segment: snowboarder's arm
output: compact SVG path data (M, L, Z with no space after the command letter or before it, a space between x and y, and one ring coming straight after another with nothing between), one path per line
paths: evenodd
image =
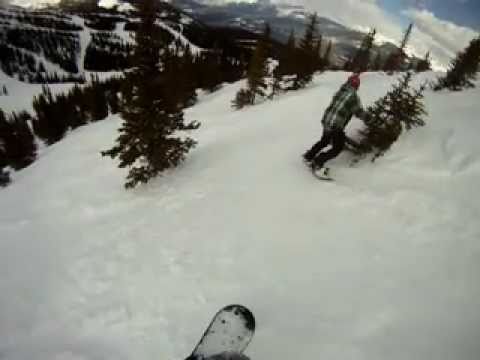
M356 94L356 101L353 113L355 116L364 121L365 121L367 113L365 111L362 105L360 98Z

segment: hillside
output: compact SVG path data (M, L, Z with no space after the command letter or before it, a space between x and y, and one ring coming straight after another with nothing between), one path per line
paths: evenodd
M124 2L119 6L110 9L64 2L60 8L58 5L42 9L26 9L18 7L0 7L0 69L9 74L31 83L83 82L89 78L91 72L119 71L128 68L132 53L132 43L131 34L138 19L131 2ZM195 49L207 49L220 48L235 62L250 57L251 41L257 39L268 21L272 28L274 56L278 58L278 53L293 29L298 38L304 34L308 14L302 6L247 4L230 3L222 6L210 6L193 0L158 1L157 17L164 30L164 35L173 40L178 38L184 43L188 43ZM334 45L331 58L332 66L341 67L348 58L352 57L364 37L364 33L320 16L318 28L324 39L322 50L324 52L330 39ZM372 60L379 52L385 60L396 47L390 42L379 41L373 46ZM419 60L413 57L408 61L414 64Z
M0 70L10 76L29 83L85 82L92 73L102 73L123 70L131 66L133 50L133 32L138 22L138 14L130 7L120 9L90 8L79 6L62 8L56 7L35 10L12 6L0 8ZM194 53L198 54L202 49L211 50L216 46L223 50L222 55L233 63L243 57L248 59L251 49L243 44L249 40L255 39L259 36L249 31L229 31L208 26L167 3L159 1L157 12L158 23L162 30L162 36L172 43L178 41L184 45L189 45Z
M124 172L98 153L112 145L120 121L116 116L76 129L63 140L47 148L37 162L15 174L14 183L0 192L0 293L0 357L5 360L163 359L182 360L189 354L216 309L228 303L242 303L252 309L257 318L257 332L246 354L254 360L271 359L476 360L479 353L480 316L478 310L480 261L479 226L480 207L476 190L480 175L480 161L478 88L460 93L426 93L427 126L405 134L386 156L373 163L362 163L350 168L347 153L331 163L336 183L318 182L305 168L299 155L321 135L320 117L332 94L345 79L347 74L330 72L316 78L310 87L245 110L233 111L229 104L242 83L231 84L216 93L201 96L197 105L187 110L186 119L202 121L203 127L192 134L200 143L181 167L129 193L122 188ZM367 105L386 92L395 78L373 73L362 76L361 97ZM353 133L360 123L354 121L348 131ZM436 74L426 73L416 79L431 78Z
M306 8L300 4L294 5L284 2L256 1L250 2L229 2L201 0L171 0L171 3L188 14L192 14L197 19L210 26L225 28L237 28L248 29L253 32L261 32L266 22L272 26L272 35L281 42L286 43L292 29L298 37L304 34L309 14ZM318 28L323 37L324 43L323 47L324 51L329 40L333 41L334 47L332 61L335 66L342 66L346 60L354 55L363 38L371 29L362 29L362 31L348 27L348 24L341 24L318 13ZM397 49L398 44L392 44L391 40L383 39L379 36L373 47L372 60L379 53L383 58L387 58L389 54ZM415 63L419 60L412 56L410 60Z

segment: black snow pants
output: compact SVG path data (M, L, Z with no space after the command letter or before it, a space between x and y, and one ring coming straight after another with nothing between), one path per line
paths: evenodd
M310 150L306 152L304 156L307 161L311 161L315 167L323 167L326 162L334 158L339 155L345 146L345 141L346 137L343 130L324 130L321 140L314 144ZM324 152L321 151L329 145L332 145L331 149Z

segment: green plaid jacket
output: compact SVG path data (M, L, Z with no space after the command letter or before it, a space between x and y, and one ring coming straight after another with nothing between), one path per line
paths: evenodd
M363 108L359 97L356 90L349 84L345 83L334 96L330 104L324 114L322 121L324 128L328 130L342 130L347 126L353 115L358 117L363 120L365 116L365 112Z

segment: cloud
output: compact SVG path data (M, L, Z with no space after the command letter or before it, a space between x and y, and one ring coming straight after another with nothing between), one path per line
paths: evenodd
M304 5L308 10L317 11L319 15L333 19L351 28L367 31L375 26L379 34L379 38L392 40L399 43L403 33L404 29L397 18L383 9L379 4L377 0L324 0L320 1L316 0L271 0L275 3L279 3L286 2L294 4Z
M464 48L478 33L473 29L457 25L451 22L439 19L431 12L425 8L433 0L404 0L404 4L409 6L402 14L415 23L414 32L411 39L409 50L417 56L423 57L426 52L430 51L436 68L445 68L458 51ZM322 16L331 18L349 27L365 29L375 27L384 39L395 39L398 44L403 36L405 28L396 18L381 7L378 0L272 0L273 4L285 2L303 5L309 10L316 11ZM465 2L467 0L457 0Z
M457 25L451 22L437 18L432 12L424 9L422 10L411 8L404 11L403 13L412 20L415 24L416 29L412 36L411 44L414 49L423 53L427 51L431 51L433 57L442 65L447 65L457 52L466 47L470 41L478 35L476 31L470 28Z
M307 9L317 11L319 15L327 17L342 23L348 26L353 27L357 26L370 28L374 26L387 36L397 35L400 31L395 19L381 8L378 4L377 0L324 0L320 1L316 0L291 0L286 2L295 4L304 5ZM285 0L274 0L271 2L278 3L285 2Z

